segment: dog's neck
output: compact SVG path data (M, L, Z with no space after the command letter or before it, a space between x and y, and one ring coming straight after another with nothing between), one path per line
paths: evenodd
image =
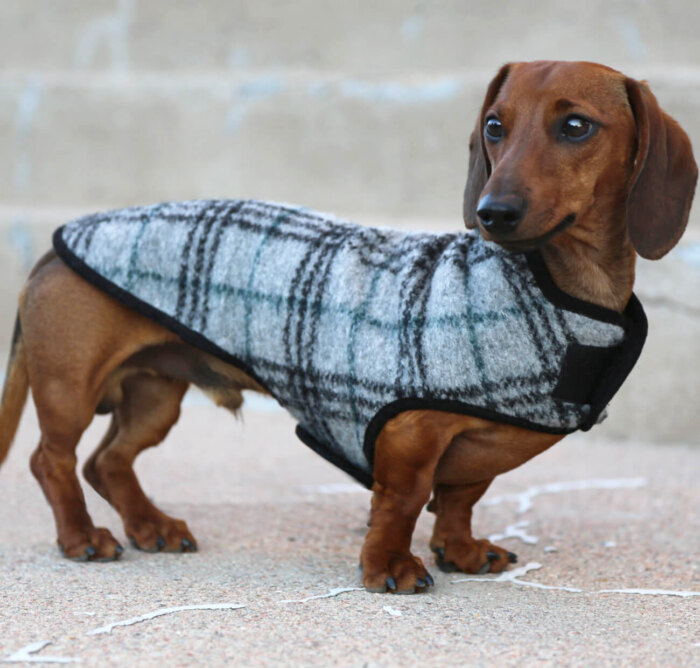
M542 250L542 255L553 280L560 289L574 297L620 312L624 310L632 293L635 276L636 254L629 240L623 214L613 222L601 220L599 216L590 215L553 239Z

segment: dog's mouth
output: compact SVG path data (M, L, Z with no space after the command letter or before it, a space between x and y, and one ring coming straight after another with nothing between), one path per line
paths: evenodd
M572 226L576 219L576 213L571 213L563 219L553 228L544 234L530 239L496 241L503 249L513 252L524 252L534 250L541 248L548 243L557 235Z

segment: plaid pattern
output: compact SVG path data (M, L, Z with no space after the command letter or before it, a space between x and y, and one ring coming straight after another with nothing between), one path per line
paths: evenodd
M260 381L320 444L362 471L371 470L362 446L368 426L382 408L400 399L458 402L549 429L575 430L586 419L590 407L556 400L550 395L559 377L565 352L570 342L610 348L624 340L624 328L554 306L541 293L523 255L510 254L472 234L409 233L361 227L301 208L256 201L216 200L170 203L92 215L66 225L59 232L62 246L109 282L153 308L215 346L225 360L234 361Z

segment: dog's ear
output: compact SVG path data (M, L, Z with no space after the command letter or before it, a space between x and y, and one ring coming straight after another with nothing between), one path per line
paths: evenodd
M483 126L485 113L497 96L511 69L512 64L506 64L499 71L489 86L477 120L475 128L470 137L469 150L469 164L468 175L463 200L463 218L467 229L473 229L477 227L477 221L476 208L482 191L491 173L491 166L485 149L483 135Z
M694 193L698 172L689 138L677 122L661 110L656 99L645 83L626 78L626 88L636 125L637 145L627 204L627 221L629 237L636 251L643 257L649 259L659 259L673 248L685 230Z
M483 149L483 129L481 125L481 117L478 118L476 127L471 135L469 145L469 161L468 176L464 192L463 203L463 217L465 225L469 230L477 227L477 220L476 210L480 195L488 178L487 166L488 162Z

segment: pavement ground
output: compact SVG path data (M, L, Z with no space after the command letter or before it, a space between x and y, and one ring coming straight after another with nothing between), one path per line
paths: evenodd
M699 504L700 449L692 446L605 441L593 434L572 436L531 462L497 480L475 512L476 535L507 534L499 543L518 553L520 562L505 576L466 576L438 572L428 548L432 515L423 512L414 535L414 552L424 559L437 583L428 593L411 596L371 595L359 589L357 566L370 495L295 439L292 420L268 400L253 400L240 421L195 394L189 394L180 422L162 445L141 455L137 467L143 486L165 511L186 520L199 542L199 552L185 555L143 553L129 548L115 512L86 485L87 502L96 524L109 527L127 548L119 563L75 563L59 557L50 511L27 467L39 433L32 406L27 409L14 446L0 474L0 583L0 659L22 662L57 661L89 665L234 665L405 666L413 664L487 666L685 666L700 665L700 529ZM106 426L105 418L98 418L82 440L78 455L83 462Z

